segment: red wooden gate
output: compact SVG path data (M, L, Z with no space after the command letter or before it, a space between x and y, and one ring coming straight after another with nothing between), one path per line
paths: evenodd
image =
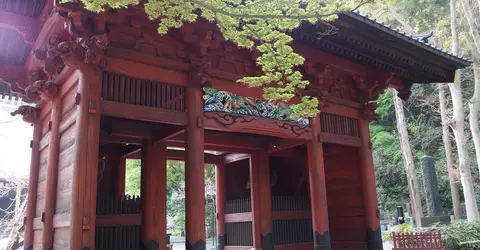
M435 232L410 233L397 233L393 232L393 240L394 246L393 250L406 250L411 249L434 250L445 250L442 240L441 234L440 230Z

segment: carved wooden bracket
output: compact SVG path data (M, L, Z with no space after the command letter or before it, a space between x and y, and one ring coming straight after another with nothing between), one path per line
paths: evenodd
M377 104L372 102L368 102L370 103L367 103L363 106L361 111L362 119L370 121L375 120L377 117L375 111L377 107Z
M389 85L393 78L393 74L389 72L374 72L366 76L352 76L362 94L362 101L367 102L377 100L380 94L382 94Z
M189 83L193 86L205 86L209 84L210 78L210 70L211 66L210 62L209 62L205 60L204 60L193 62L190 71L188 72L189 76Z
M79 69L85 66L89 65L100 68L104 67L106 64L105 56L107 43L106 36L102 35L103 36L94 36L87 39L81 39L77 41L67 41L61 42L47 50L34 52L35 58L44 62L44 71L48 76L50 78L55 78L63 69L65 65L77 69Z
M38 118L39 110L36 108L31 106L23 105L22 105L15 111L11 113L12 116L19 115L23 116L23 120L28 123L34 123Z

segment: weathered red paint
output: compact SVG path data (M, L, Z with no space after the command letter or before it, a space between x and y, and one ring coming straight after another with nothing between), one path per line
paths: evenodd
M49 154L47 168L47 173L45 197L45 204L43 216L43 231L42 248L47 249L53 246L53 219L55 211L56 194L59 156L59 145L60 135L59 130L61 118L61 97L56 97L52 105L51 118L49 125L50 134L49 147Z
M309 187L310 185L310 197L312 212L313 231L323 234L329 231L329 225L327 203L327 198L325 176L325 171L323 153L323 144L319 141L320 129L320 118L318 114L315 118L311 119L311 125L313 132L313 140L307 144Z
M192 245L202 241L205 245L205 222L204 217L205 213L204 198L205 193L204 188L204 142L203 113L203 94L201 86L192 82L192 86L187 87L186 94L187 123L185 127L186 140L185 143L185 178L186 230L186 242Z
M166 174L167 152L165 145L160 143L154 144L151 140L147 140L143 145L143 154L144 158L142 178L143 179L142 206L142 241L144 245L149 245L152 241L157 242L161 249L165 249L166 243Z

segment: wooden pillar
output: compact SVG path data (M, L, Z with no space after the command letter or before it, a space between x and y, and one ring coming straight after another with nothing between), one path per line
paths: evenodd
M98 164L99 139L100 133L100 114L102 78L102 72L88 66L85 66L80 69L78 89L78 100L76 124L77 128L75 147L75 159L72 192L70 234L70 250L77 250L94 249L94 243L96 216L96 207Z
M320 118L318 114L315 118L311 119L310 125L313 131L313 140L307 144L308 162L309 183L310 197L312 212L313 233L314 239L314 250L331 250L331 245L330 234L329 230L328 211L326 184L323 151L323 146L319 139L320 127Z
M143 183L142 202L142 242L144 249L151 250L166 250L166 201L166 181L167 150L166 146L160 143L154 144L149 139L143 143L142 153L143 155L143 165L142 179Z
M128 160L124 157L121 157L120 159L120 163L118 167L117 176L117 180L116 184L117 186L116 191L116 195L120 197L124 197L125 196L126 174L126 160Z
M374 171L374 165L372 155L372 146L370 140L369 124L372 119L363 119L358 121L361 140L360 155L360 170L362 182L363 196L364 210L367 229L367 241L369 250L379 250L383 249L380 224L380 213L378 207L378 203L376 189L376 183Z
M204 139L203 116L203 93L201 85L197 82L191 82L186 91L186 95L187 123L185 129L186 136L185 149L185 169L186 223L186 250L206 250L205 219L204 163Z
M53 224L53 219L55 212L55 208L57 192L57 179L58 173L59 151L60 135L59 130L61 119L61 97L58 96L54 99L52 107L51 116L49 127L50 132L49 137L49 149L47 167L45 198L44 210L42 214L43 229L42 234L42 249L53 249L53 235L54 231Z
M24 249L33 249L33 222L35 215L37 196L38 185L39 161L40 154L39 145L42 135L42 129L41 122L37 120L34 124L33 136L33 140L31 142L31 163L29 175L28 200L26 214L26 223L24 241Z
M270 176L268 152L264 151L258 151L251 154L250 161L250 178L252 213L253 244L255 249L270 250L274 250L272 228L271 193Z
M226 206L226 167L222 159L221 163L216 165L216 207L217 211L216 213L217 235L217 250L224 250L226 242L226 226L225 222Z

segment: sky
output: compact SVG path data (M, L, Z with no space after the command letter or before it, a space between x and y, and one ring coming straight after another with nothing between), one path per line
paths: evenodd
M30 124L23 121L21 116L18 115L13 117L9 113L17 109L19 105L22 105L20 101L12 101L3 99L0 95L0 177L28 177L29 171L31 154L30 143L33 133L33 126Z

